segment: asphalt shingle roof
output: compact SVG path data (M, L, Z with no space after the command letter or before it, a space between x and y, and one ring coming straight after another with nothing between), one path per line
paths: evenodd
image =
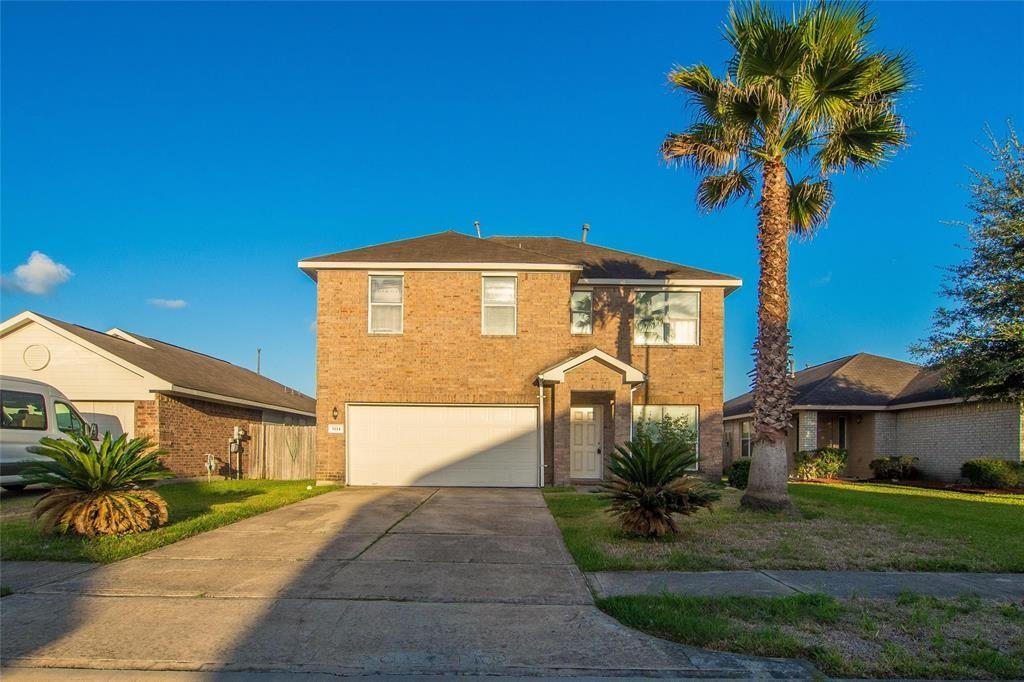
M315 399L252 371L219 359L132 332L124 331L151 348L105 333L46 316L38 315L51 323L148 372L176 386L275 406L288 411L315 413Z
M482 239L451 231L385 243L306 259L303 262L326 262L493 263L515 263L582 266L584 277L622 279L695 279L728 281L738 279L732 276L572 240L556 237L496 236Z
M589 243L556 237L496 236L487 240L521 249L546 253L583 266L583 276L589 278L637 279L664 279L668 278L685 279L736 280L736 277L608 248Z
M476 238L453 231L394 241L326 255L303 260L317 262L397 262L452 263L470 262L477 263L517 263L574 265L569 261L547 254L516 249L491 240Z
M954 398L954 394L942 383L939 372L915 364L866 353L857 353L795 372L793 405L854 406L884 407L917 402ZM723 415L728 417L752 412L753 394L749 392L725 402Z

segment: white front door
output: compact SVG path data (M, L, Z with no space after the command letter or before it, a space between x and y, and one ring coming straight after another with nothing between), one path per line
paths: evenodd
M574 479L601 479L603 474L602 437L602 408L598 406L570 407L571 414L570 429L570 477Z

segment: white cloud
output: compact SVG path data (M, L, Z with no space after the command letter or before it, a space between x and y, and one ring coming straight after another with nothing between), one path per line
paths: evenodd
M317 330L317 322L314 318L314 320L310 322L309 327L308 327L310 332L315 334Z
M45 254L38 251L33 251L28 258L27 262L16 267L11 275L3 275L2 281L3 288L36 295L44 295L49 293L57 286L67 281L74 274L67 266L57 263Z
M180 309L187 306L187 302L182 299L173 299L151 298L146 301L150 305L162 308L171 309Z
M832 271L827 271L825 274L811 281L811 285L819 287L826 286L831 282L833 274Z

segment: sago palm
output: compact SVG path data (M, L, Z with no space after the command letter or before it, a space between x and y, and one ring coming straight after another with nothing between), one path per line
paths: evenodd
M823 2L801 6L787 16L771 5L748 3L731 6L724 34L734 51L721 78L704 65L675 68L669 75L670 83L688 96L696 118L685 132L668 134L661 148L668 162L688 165L702 176L697 189L697 205L708 211L757 196L759 266L757 333L753 377L755 438L749 484L742 501L747 507L767 509L788 508L786 438L791 422L792 381L788 369L789 352L788 235L810 236L826 220L834 198L828 176L848 168L861 169L878 165L905 143L904 124L895 110L895 99L908 88L908 61L903 55L872 50L868 41L874 23L864 4Z
M600 485L603 496L610 500L609 512L618 518L624 532L645 537L656 537L679 532L673 514L687 515L711 504L720 497L706 482L690 473L697 460L692 440L670 439L658 442L644 435L616 446L609 463L610 480Z
M172 476L158 461L163 451L153 450L150 442L143 438L128 440L125 434L114 440L108 432L99 446L87 437L76 433L67 433L67 439L41 438L40 445L29 448L32 452L49 457L52 461L35 462L23 471L24 482L51 486L51 490L38 500L33 509L33 517L42 520L45 532L55 530L92 537L99 535L120 534L153 529L167 522L168 515L166 503L157 492L137 488L138 484Z

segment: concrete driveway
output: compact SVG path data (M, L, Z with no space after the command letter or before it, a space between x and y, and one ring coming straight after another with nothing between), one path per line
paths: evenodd
M164 670L352 673L493 673L506 674L809 677L809 669L800 664L713 653L672 644L623 627L594 607L587 584L565 549L560 534L538 491L501 489L348 488L267 513L134 558L35 586L2 600L2 656L4 665Z

